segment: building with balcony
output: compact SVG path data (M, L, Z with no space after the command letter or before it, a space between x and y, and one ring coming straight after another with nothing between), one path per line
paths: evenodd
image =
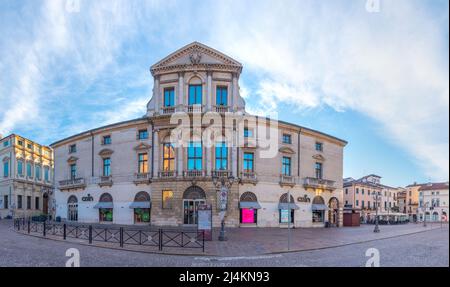
M213 206L213 227L221 226L218 179L227 179L232 185L228 188L225 221L227 226L242 227L284 227L289 225L299 227L323 226L327 223L334 226L342 226L343 197L342 193L343 153L346 141L309 128L294 124L251 115L246 112L244 99L240 96L239 81L243 66L234 59L200 43L194 42L169 55L149 68L154 79L153 94L147 105L147 113L143 117L90 130L56 142L51 145L55 154L56 212L63 220L89 222L109 222L121 224L148 224L162 226L194 226L198 223L197 212L199 205L206 203Z
M344 179L343 190L344 204L361 210L361 215L364 220L368 219L375 213L377 208L379 213L399 212L399 209L397 199L398 193L401 189L388 186L381 183L381 176L370 174L359 179L349 178Z
M52 214L54 205L52 200L53 190L53 152L49 147L43 146L23 137L13 134L0 139L0 163L1 167L0 174L0 217L26 217L35 215Z
M449 202L449 182L441 182L437 183L432 183L422 184L419 189L419 205L417 210L418 212L418 220L421 221L425 220L428 222L448 222Z

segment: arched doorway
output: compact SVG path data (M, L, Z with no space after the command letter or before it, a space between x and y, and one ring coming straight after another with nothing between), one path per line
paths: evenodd
M46 191L43 195L43 214L48 215L48 205L49 197L47 192Z
M339 223L339 202L337 198L333 197L332 197L329 202L329 206L328 204L329 209L328 214L329 220L328 220L331 226L337 227Z
M281 195L279 202L279 223L292 223L292 225L295 221L295 217L294 219L295 214L295 210L300 208L295 204L295 201L292 195L290 195L289 200L288 202L288 195L289 194L285 193Z
M256 195L252 192L245 192L241 195L239 204L240 210L240 223L243 224L257 224L257 210L261 208L261 207L258 202Z
M202 204L206 203L206 196L204 190L197 186L190 186L183 194L183 224L188 225L194 225L198 224L198 219L197 215L198 211L198 206Z
M78 221L78 201L76 197L77 196L71 195L68 200L67 205L68 205L67 212L68 212L67 219L69 221Z
M313 198L312 205L312 219L313 223L324 223L325 221L325 211L327 210L327 206L325 205L325 201L322 196L317 196Z
M95 207L99 209L99 222L113 222L113 200L112 196L108 193L103 193L100 197L99 201Z
M430 212L427 211L425 214L425 219L426 221L430 221Z
M135 224L144 223L149 223L150 221L151 207L151 201L150 196L146 191L142 191L137 193L134 199L134 201L129 208L133 208L134 212L134 222Z

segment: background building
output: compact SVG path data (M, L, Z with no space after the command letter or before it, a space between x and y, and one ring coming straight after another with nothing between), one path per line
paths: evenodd
M399 188L399 192L397 194L397 202L398 208L400 213L403 213L408 214L407 209L407 190L403 188Z
M449 182L442 182L440 183L430 183L421 185L419 189L419 209L418 207L419 220L421 221L425 220L435 222L441 221L448 222L449 202Z
M89 222L110 222L124 224L147 224L180 226L197 224L197 209L200 204L207 203L213 206L213 226L220 226L219 189L214 179L221 178L231 181L225 218L227 226L286 227L290 218L293 227L323 227L326 223L336 226L342 225L342 195L343 151L346 141L311 129L280 121L271 121L276 126L270 130L270 147L276 146L276 151L268 156L266 128L259 129L256 124L263 127L270 122L265 118L251 116L245 112L245 100L240 96L239 81L242 65L230 57L202 44L194 42L169 55L151 67L151 72L154 79L153 96L147 105L148 113L141 118L94 129L53 143L55 155L57 215L66 220ZM186 130L190 138L183 144L178 143L177 132ZM220 134L207 135L212 124L211 119L220 126ZM201 125L193 129L191 123L199 120ZM231 143L219 138L228 135Z
M0 162L1 166L0 175L0 217L15 216L19 217L46 214L51 214L54 207L52 200L53 166L53 156L52 151L49 147L43 146L17 135L13 134L4 138L0 139Z
M376 208L375 199L376 192L378 193L379 199L379 207L378 212L381 213L398 212L397 198L397 194L400 190L396 188L381 184L381 176L371 174L356 180L352 178L348 178L344 179L343 187L344 189L344 203L347 205L352 205L352 208L361 209L361 215L365 220L371 213L375 213Z
M419 184L416 183L406 186L406 212L409 216L411 222L416 222L418 219L419 194L419 190L422 185L423 184Z

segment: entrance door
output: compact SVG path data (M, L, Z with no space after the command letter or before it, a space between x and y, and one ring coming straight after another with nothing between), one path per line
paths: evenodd
M43 214L48 215L48 194L46 193L44 193L43 198Z
M68 220L71 221L78 221L78 203L69 203L68 206Z
M205 200L201 199L186 199L183 201L184 217L184 224L193 225L199 224L198 223L198 206L201 204L205 204Z

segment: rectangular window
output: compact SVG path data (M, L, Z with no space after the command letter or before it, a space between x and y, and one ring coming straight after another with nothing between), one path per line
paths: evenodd
M4 209L8 209L9 207L9 200L8 195L4 195Z
M18 175L23 176L23 161L18 161L18 167L17 165L18 172L17 170L18 174Z
M44 167L44 180L47 182L49 182L49 167Z
M356 206L359 206L359 200L356 200Z
M322 179L323 173L323 164L318 162L316 162L315 167L315 174L317 179Z
M283 143L287 144L291 144L292 142L291 135L289 134L283 134L282 141Z
M138 156L138 173L142 174L147 173L148 173L148 154L146 153L140 153Z
M27 177L32 178L32 166L30 162L27 162L26 166L27 172Z
M41 168L40 166L36 166L35 169L35 175L37 180L41 180Z
M22 209L22 203L23 205L22 199L22 195L18 195L17 198L17 207L18 209Z
M243 160L243 171L246 172L253 172L254 170L254 154L252 153L244 153Z
M31 150L32 148L32 144L29 144L28 142L27 147L27 148Z
M147 129L142 129L144 130L139 130L138 133L138 138L139 140L143 140L148 139L148 133Z
M164 107L172 107L174 106L175 96L175 91L173 87L169 87L171 88L165 88L164 91Z
M323 151L323 144L319 142L316 142L315 147L316 151Z
M73 144L69 146L69 153L75 153L77 151L76 144Z
M111 136L109 135L105 136L103 136L102 144L105 145L110 145L112 143Z
M111 159L109 158L104 158L103 161L103 176L110 176L111 174Z
M291 158L287 157L283 157L282 160L282 175L289 176L291 176Z
M70 177L72 180L76 178L77 174L77 168L76 164L71 164L70 167Z
M39 197L35 197L35 209L38 210L40 209L40 201Z
M31 196L27 196L27 208L28 210L31 209L31 201L32 197Z
M362 195L364 195L364 189L362 189Z
M188 170L202 170L202 143L200 142L190 142L188 146Z
M3 141L3 147L8 147L9 145L9 141L5 141L4 143Z
M368 201L368 206L369 210L371 207L371 203L372 202Z
M345 189L345 194L348 194L348 189Z
M163 146L163 171L174 171L175 169L175 151L173 145L170 143L164 143Z
M227 106L228 104L228 98L227 87L225 86L217 86L216 91L216 105L221 106Z
M228 151L226 143L222 142L223 143L217 143L215 149L215 158L216 156L215 163L215 169L218 170L227 170L228 166Z
M247 138L253 137L253 131L247 128L244 128L244 137Z
M162 208L165 209L172 209L173 205L173 191L171 190L163 190L162 193Z
M356 188L356 194L359 194L359 188Z
M7 161L8 162L4 162L3 167L3 174L5 178L9 177L9 162Z
M18 141L18 145L23 146L23 141L19 140Z
M364 200L362 200L361 203L361 207L364 208L365 207Z
M202 103L202 85L189 85L189 92L188 101L188 105L194 105L198 104L201 105Z

